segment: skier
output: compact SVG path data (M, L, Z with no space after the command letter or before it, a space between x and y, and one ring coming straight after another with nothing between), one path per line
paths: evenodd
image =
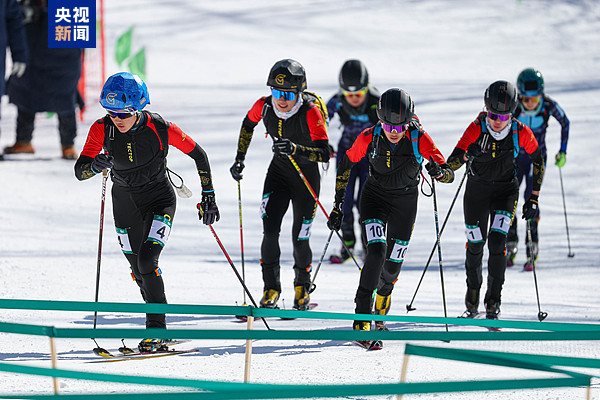
M364 64L360 60L352 59L344 63L339 74L339 83L340 89L327 103L328 116L330 121L337 112L343 131L338 144L336 155L336 163L338 167L346 152L352 145L360 133L365 129L376 124L378 120L376 110L379 93L376 88L370 85L368 73ZM352 251L356 242L354 227L354 207L358 208L359 201L362 188L367 178L369 165L368 159L364 157L353 166L350 172L344 203L342 227L342 236L347 248ZM343 246L340 254L331 256L329 260L333 263L342 263L351 256ZM367 247L362 237L362 240L363 250ZM358 180L358 187L354 187Z
M501 296L506 266L505 258L506 236L515 213L519 189L515 171L515 161L520 148L524 149L533 162L533 178L532 193L523 206L523 219L534 219L538 210L538 197L543 175L543 159L537 142L530 128L511 116L518 103L516 88L510 83L505 81L496 81L486 89L484 97L486 111L481 112L465 131L448 160L449 165L456 171L465 163L470 161L469 174L463 201L464 217L467 238L466 259L467 290L465 300L467 309L463 315L472 319L478 314L479 294L482 283L482 268L483 248L487 239L489 251L487 289L484 300L487 318L496 320L500 312ZM488 218L491 226L488 233Z
M379 121L373 126L364 130L357 138L350 149L344 154L337 170L335 200L328 224L329 229L338 231L342 225L345 193L351 166L367 155L371 171L364 186L360 200L360 222L367 245L367 252L355 297L355 312L359 314L371 314L373 306L373 293L376 288L374 314L384 315L389 312L392 292L406 254L417 212L418 188L423 159L433 159L426 166L428 173L436 180L446 183L453 182L454 174L441 153L414 113L414 103L406 91L393 87L384 92L379 99L376 110ZM371 330L371 321L354 321L353 330ZM386 329L383 322L377 321L375 329L382 330Z
M531 128L535 136L544 160L545 166L547 158L547 151L545 139L549 119L551 115L561 124L561 136L560 149L555 157L555 165L562 169L566 162L566 154L569 132L569 121L565 113L558 103L544 93L544 80L542 74L535 68L526 68L519 75L517 81L517 88L519 96L519 104L513 116ZM526 199L530 196L532 189L532 183L531 162L529 156L521 149L517 158L517 175L519 187L524 177L526 184L524 198ZM532 242L526 245L528 261L524 265L524 270L531 271L538 256L538 231L539 215L530 222ZM507 266L513 266L518 246L517 222L514 219L507 237ZM532 247L534 254L529 254Z
M328 162L330 155L327 133L326 109L321 99L313 93L305 92L307 86L305 70L299 62L291 59L284 59L275 63L269 72L267 84L271 89L271 95L262 97L256 101L242 122L235 161L230 170L232 177L237 181L241 181L245 157L256 125L262 120L269 136L273 139L273 155L264 183L261 210L263 225L263 236L261 248L261 262L264 290L259 306L274 309L281 293L280 272L280 254L279 237L282 221L291 200L293 211L293 221L292 232L295 280L294 285L295 294L293 309L306 310L309 304L309 289L312 255L309 240L312 223L316 212L316 202L293 164L294 161L318 197L320 186L320 177L317 162Z
M139 287L144 301L148 303L167 303L159 264L159 256L169 237L176 208L176 197L167 175L166 160L170 144L194 159L203 190L201 204L204 214L199 217L206 224L212 224L220 218L213 187L209 162L205 151L176 125L166 121L158 114L142 110L150 101L147 86L139 76L126 72L120 72L108 78L101 91L100 102L108 114L94 122L90 129L84 148L75 165L75 174L78 180L87 180L107 169L111 169L113 213L119 244L130 265L133 279ZM166 328L165 314L146 314L146 328ZM141 352L161 348L162 339L143 339L138 347Z

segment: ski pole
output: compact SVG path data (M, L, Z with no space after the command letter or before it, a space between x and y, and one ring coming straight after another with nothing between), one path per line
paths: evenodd
M211 224L208 225L220 248L224 254L229 263L233 270L236 276L242 285L245 292L248 296L255 308L259 308L257 304L252 296L245 283L243 278L240 275L237 269L232 261L214 229ZM197 203L197 208L203 215L204 213L200 203ZM262 320L265 325L267 329L272 330L271 329L263 317Z
M325 244L325 245L318 264L314 274L309 288L308 293L313 293L316 288L315 281L320 268L331 240L334 231L332 229Z
M562 196L564 213L566 227L566 231L568 244L568 256L569 258L574 257L575 254L571 251L570 239L568 223L567 217L567 213L563 183L562 172L561 168L559 168L559 173Z
M444 313L444 317L447 318L447 312L444 281L443 271L442 258L440 238L440 231L438 218L438 214L437 199L435 187L435 179L432 179L432 189L433 199L434 217L436 230L437 246L440 274L442 294ZM434 162L432 156L429 162ZM448 324L446 324L446 330L448 333Z
M299 166L291 155L287 155L287 156L299 174L300 177L311 194L316 202L319 206L328 220L329 220L329 216L319 200L318 197L305 176ZM351 250L348 248L339 232L337 230L336 233L342 244L344 248L350 255L358 269L361 270L360 266L356 260Z
M441 228L440 233L440 238L443 233L445 227L453 208L461 189L470 168L471 160L467 164L465 172L463 176L449 208ZM410 304L406 304L407 312L417 310L412 305L416 297L417 293L419 289L434 253L438 245L437 239L431 251L425 267L423 271L420 279L414 294L411 300Z
M527 238L529 249L528 261L532 264L534 280L538 309L538 318L540 322L544 320L548 315L546 312L542 312L541 309L539 297L539 293L536 272L535 259L533 254L534 252L534 246L532 241L531 228L530 220L529 219L526 221L527 227Z
M239 211L240 233L240 242L241 252L242 274L242 278L244 281L246 280L245 271L244 248L243 243L243 235L242 214L242 210L241 187L241 183L242 182L238 181L238 207ZM243 291L243 296L244 300L243 305L246 305L246 293L247 292Z
M102 170L102 179L101 202L100 212L99 233L97 257L97 267L95 291L95 303L97 303L99 299L99 289L100 279L101 261L102 245L104 216L106 192L108 173L107 169ZM95 338L92 338L97 347L93 349L93 352L99 355L102 353L108 353L107 351L99 346ZM96 329L97 321L97 309L94 313L93 325L93 329Z

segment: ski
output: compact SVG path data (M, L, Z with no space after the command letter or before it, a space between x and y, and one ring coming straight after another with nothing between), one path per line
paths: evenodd
M355 344L359 346L368 351L381 350L383 346L383 342L380 340L375 340L371 341L367 340L368 341L351 341Z
M243 322L247 322L247 316L236 315L235 317L238 321ZM309 311L317 307L319 303L309 303L307 309L304 311ZM278 318L282 320L294 320L297 318L283 317L266 317L267 318ZM255 318L256 320L260 319L265 318L265 317L258 317L260 318ZM278 307L275 308L279 309Z
M484 312L479 312L479 311L475 313L470 312L467 310L460 315L459 318L480 319L487 319L486 317L486 313ZM490 331L501 331L501 328L495 327L484 327ZM499 318L491 318L490 319L496 320Z
M200 351L197 349L189 349L187 350L169 350L165 351L145 352L138 352L125 354L121 354L117 356L113 356L109 358L105 358L100 360L92 361L92 363L105 362L117 362L133 360L140 360L170 356L185 354L191 353Z
M171 352L175 350L166 350L150 351L140 352L139 350L135 350L127 347L124 345L118 349L119 353L120 354L116 355L105 349L100 349L101 351L97 351L98 349L94 349L94 354L104 358L111 359L124 357L145 356L157 354L161 354ZM192 341L189 339L182 339L178 340L172 340L164 344L168 348L180 344L190 342Z

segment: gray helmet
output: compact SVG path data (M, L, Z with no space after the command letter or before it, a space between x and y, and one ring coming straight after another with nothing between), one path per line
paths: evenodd
M493 83L486 89L484 96L485 105L488 110L496 114L504 115L513 113L518 103L517 92L514 86L510 83L506 81L501 80Z
M301 92L305 90L307 86L305 70L299 62L291 59L284 59L275 63L271 69L268 77L267 86L279 89L286 89L293 90L297 92Z
M397 88L392 88L385 91L380 97L376 109L379 120L383 123L390 125L403 125L409 122L414 115L414 104L409 94L404 90Z

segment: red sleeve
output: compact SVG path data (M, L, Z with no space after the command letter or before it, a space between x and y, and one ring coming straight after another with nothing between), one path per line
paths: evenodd
M312 104L307 113L307 121L310 134L312 141L324 140L328 140L327 131L327 126L324 120L321 112L315 104Z
M430 136L427 132L423 131L423 133L419 140L419 150L422 155L426 161L429 161L430 157L433 157L434 161L438 163L438 164L442 164L446 162L445 158L435 144Z
M366 154L369 145L372 141L372 133L373 127L364 130L356 139L351 148L347 150L346 154L351 162L356 163L362 159Z
M474 120L467 128L463 135L458 142L456 146L458 148L466 151L469 145L475 142L479 137L481 133L481 128Z
M257 100L247 114L247 116L251 122L257 123L261 121L262 117L262 113L264 106L266 98L267 97L262 97L258 100Z
M538 143L531 129L526 125L519 122L521 128L519 131L519 144L521 148L522 146L529 155L536 151L538 147Z
M90 128L86 142L82 151L81 155L87 156L93 158L101 152L103 147L104 139L105 136L104 131L104 124L102 120L97 120Z
M174 146L184 153L187 154L191 152L196 146L196 144L194 140L183 132L176 124L170 123L168 130L168 144Z

